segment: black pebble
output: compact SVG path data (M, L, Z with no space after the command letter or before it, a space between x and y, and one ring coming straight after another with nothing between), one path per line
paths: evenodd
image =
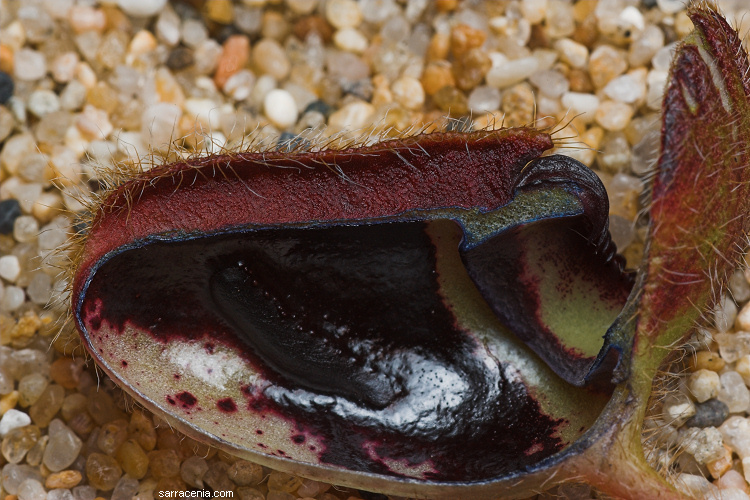
M291 132L283 132L280 136L276 147L277 151L290 152L297 150L309 150L310 146L309 142L303 138Z
M14 222L21 214L21 210L19 202L14 199L8 199L0 202L0 234L7 235L13 233Z
M316 100L307 105L303 113L314 111L319 112L327 118L332 112L332 107L324 102L320 100Z
M0 104L5 104L12 97L14 90L14 84L13 80L11 76L4 72L0 71Z
M726 404L716 399L711 399L703 403L696 403L696 414L685 422L685 426L690 427L697 427L701 428L710 427L719 427L727 418L730 413Z
M78 235L83 235L87 233L89 228L89 224L90 216L87 214L77 214L74 219L73 226L74 233Z
M342 91L346 94L350 94L360 98L361 99L369 102L372 98L374 90L373 86L369 78L358 80L351 82L342 83Z
M167 58L166 63L167 67L175 71L181 70L192 65L194 61L193 52L189 48L183 47L177 47L170 52Z

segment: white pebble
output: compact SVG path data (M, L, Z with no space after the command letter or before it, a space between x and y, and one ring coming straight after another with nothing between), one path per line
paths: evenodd
M23 305L25 297L24 289L16 286L9 286L5 288L1 301L0 299L0 311L5 312L13 312Z
M719 332L728 332L734 323L738 313L737 307L732 299L729 295L724 295L717 307L714 313L714 325Z
M746 411L750 405L750 392L745 384L742 376L738 373L734 371L727 371L720 376L721 386L717 399L723 402L728 406L730 413L737 413Z
M355 101L349 103L330 115L329 120L329 126L335 131L357 131L370 124L371 118L376 109L370 103L362 101Z
M288 91L281 89L274 89L267 93L264 99L263 104L264 112L266 116L273 124L282 129L288 128L295 124L298 116L298 110L293 97Z
M59 216L52 221L41 228L38 243L40 253L43 253L56 250L64 245L68 238L68 231L70 228L70 222L68 218L64 216Z
M188 98L184 103L184 112L186 116L198 122L210 130L216 130L220 128L220 121L221 113L220 104L215 100L208 98Z
M342 50L358 54L362 54L367 48L369 44L368 39L360 31L355 28L342 28L344 29L337 30L333 37L334 44Z
M391 86L391 90L396 101L408 109L416 110L423 106L425 99L425 94L421 82L414 77L404 76L393 82Z
M589 123L594 120L595 115L600 103L599 99L596 95L576 92L567 92L561 97L561 102L564 109L567 109L570 116L577 116L584 123Z
M84 106L83 112L76 117L75 122L76 127L80 130L83 135L90 140L99 139L105 139L115 129L110 121L107 112L97 108L92 105L88 104Z
M4 491L12 495L18 494L19 487L22 482L30 478L42 481L43 479L39 471L26 464L6 464L2 470L2 486Z
M750 354L750 332L740 331L735 333L718 333L714 334L714 339L718 344L721 357L728 363L736 362L741 357Z
M551 38L560 38L572 35L576 29L576 25L573 10L573 4L558 1L548 3L545 13L547 33Z
M630 32L632 37L633 34L638 35L645 29L645 22L644 17L640 10L636 7L631 5L624 8L618 17L618 26L621 31L626 32Z
M150 17L160 12L164 7L167 1L168 0L117 0L118 6L127 14L136 17Z
M77 500L69 489L60 488L58 489L54 489L48 492L47 496L47 500Z
M399 13L399 8L393 0L359 0L360 9L364 20L370 23L378 25L381 24L389 18ZM417 2L408 2L412 4ZM407 11L409 7L407 4Z
M683 440L682 445L689 454L693 455L698 463L705 463L710 462L719 458L723 455L725 451L723 447L723 437L718 429L711 427L707 427L703 429L697 428L690 428L684 433L685 437Z
M731 447L742 459L746 458L750 458L750 420L744 417L738 416L731 416L718 428L722 435L724 443Z
M42 184L36 182L28 183L18 182L17 184L12 180L18 180L18 178L11 178L4 182L8 185L6 193L11 194L19 203L23 212L30 213L42 194ZM29 237L34 238L33 226L29 225L30 220L25 220L24 227L18 230L28 230L30 231Z
M13 234L14 238L20 243L27 243L35 241L37 239L39 232L39 228L38 223L34 217L29 215L22 215L15 220Z
M42 183L46 182L46 178L49 168L49 158L46 154L40 153L28 153L20 167L18 173L23 180L33 183ZM34 194L34 198L28 198L32 206L33 204L40 193L36 192Z
M484 85L480 85L473 89L468 98L468 107L475 112L491 112L499 109L501 101L501 95L499 90L494 87Z
M184 44L189 47L194 48L198 46L208 38L208 32L204 23L196 19L187 19L182 23L181 38Z
M21 133L12 136L6 140L4 145L0 153L0 164L5 168L6 172L12 175L18 174L20 166L30 151L36 151L36 145L33 135L26 133Z
M47 493L42 483L35 479L26 479L19 485L17 493L18 500L46 500L47 496Z
M31 49L23 48L16 52L14 58L14 75L17 79L27 81L33 81L38 80L44 77L47 71L46 61L44 55L40 52Z
M633 115L634 111L632 107L625 103L609 100L600 103L596 111L595 116L596 121L606 130L611 131L616 131L623 130L629 123Z
M130 477L126 474L120 478L112 493L111 500L131 500L136 497L140 485L139 481Z
M17 19L3 27L3 44L9 47L17 50L26 44L26 31L21 21ZM3 3L3 7L5 8L5 3ZM4 16L4 21L6 20L6 16Z
M168 46L173 47L179 42L181 33L180 18L169 5L167 8L162 11L157 20L155 28L157 38Z
M207 39L197 47L194 52L194 69L197 74L208 75L215 69L223 49L221 45L215 40L210 38Z
M646 95L646 83L647 71L641 68L620 76L616 77L606 84L603 90L604 94L610 98L617 101L630 104L642 100Z
M97 497L97 493L96 489L91 486L87 485L81 485L74 488L73 489L74 496L76 500L93 500Z
M538 63L538 71L542 71L552 69L552 68L558 60L559 55L557 51L550 49L539 48L534 50L532 56L537 59Z
M225 135L220 132L216 131L212 131L210 135L205 135L203 142L203 147L206 153L211 154L217 154L223 152L226 145L227 139Z
M720 494L720 490L703 476L685 473L678 473L674 481L675 485L677 485L680 491L685 492L693 498L705 498L709 495L716 494L716 495Z
M705 500L750 500L750 496L741 489L739 488L723 488L716 494L709 493L705 498Z
M43 462L46 467L53 472L57 472L64 469L72 464L78 455L83 443L79 437L59 419L54 419L49 423L48 433L50 439L43 455Z
M659 49L653 57L651 61L654 70L659 70L668 71L670 67L677 46L676 41Z
M559 97L569 90L569 83L566 77L560 72L553 69L539 71L530 76L530 82L538 88L541 93L553 98Z
M4 414L0 420L0 437L5 437L11 430L29 425L31 423L31 419L27 413L14 409L10 409Z
M745 480L741 473L737 470L731 469L725 473L716 481L716 485L722 490L740 488L746 488Z
M537 116L553 116L562 110L560 99L555 98L551 98L543 94L539 94L536 99L537 101Z
M53 285L49 307L57 311L66 311L66 306L69 302L70 293L68 287L68 280L63 278L56 281Z
M520 9L523 16L530 24L539 24L545 17L547 8L548 0L521 0Z
M687 0L656 0L656 4L661 11L666 14L675 14L682 10L686 7Z
M103 10L94 8L93 6L79 4L71 8L68 13L70 25L76 33L80 33L91 30L101 32L105 29L107 22L106 16Z
M605 36L627 40L639 36L645 26L645 22L641 13L638 8L631 5L624 8L622 3L612 10L610 2L605 1L600 2L596 10L599 23L599 29ZM613 12L621 12L617 15L612 15ZM610 6L609 12L603 12Z
M6 106L15 118L18 123L25 123L27 119L26 107L24 101L20 98L16 96L11 96L6 105Z
M354 82L366 78L370 70L368 64L360 57L353 53L331 50L326 52L325 60L325 64L328 69L329 76L331 76L342 81ZM399 75L395 74L389 77L395 80Z
M50 90L43 90L45 89L32 92L29 97L27 102L27 106L30 112L36 116L41 117L52 112L58 111L60 108L60 102L56 93Z
M696 409L694 403L685 394L680 393L668 396L663 403L663 411L668 420L666 420L669 424L679 425L696 413Z
M750 299L750 284L746 279L743 270L737 269L731 276L728 284L733 298L738 302L744 302ZM750 330L750 316L747 322L748 328L741 328L746 330Z
M20 274L21 270L19 259L14 255L6 255L1 257L0 258L0 277L9 282L14 283Z
M698 402L702 403L708 400L716 397L719 393L721 387L721 383L719 375L716 372L704 369L702 369L692 373L688 380L688 388Z
M250 100L255 103L262 104L266 96L269 92L277 87L276 79L267 74L262 74L257 79L250 95Z
M562 61L574 68L580 68L584 67L588 60L589 54L588 48L584 45L567 38L563 38L555 41L555 47L559 53Z
M631 67L643 66L654 57L658 50L664 46L665 36L663 31L657 25L648 25L641 34L631 45L629 49L628 59Z
M276 40L268 38L264 38L254 45L252 52L253 61L260 74L267 74L280 81L285 79L288 75L291 69L291 63L285 50Z
M117 146L119 151L125 154L131 159L135 160L143 156L143 152L148 151L143 141L140 131L137 132L133 131L121 131L117 137L118 141Z
M51 296L52 279L48 274L42 273L35 273L31 279L26 290L28 296L33 303L43 306L47 304Z
M177 105L170 103L158 103L151 106L146 106L141 117L141 129L144 142L158 148L163 148L171 143L175 129L182 115L182 111Z
M619 251L621 251L628 247L633 241L635 237L635 231L633 225L633 223L624 217L612 213L609 217L609 229L612 239Z
M52 64L51 70L53 78L60 83L67 83L73 79L76 67L79 61L79 55L75 52L65 52L57 57Z
M353 0L329 0L326 5L326 18L335 28L339 29L356 27L362 22L362 13L358 4Z
M255 82L255 76L253 72L247 69L241 69L227 79L222 89L225 94L236 101L241 101L247 99L250 95Z
M514 60L509 60L504 63L490 69L486 76L487 83L502 90L526 79L539 69L539 62L537 58L530 56Z
M77 80L73 80L66 85L60 95L60 104L63 109L69 111L75 111L81 109L85 101L86 93L86 87Z

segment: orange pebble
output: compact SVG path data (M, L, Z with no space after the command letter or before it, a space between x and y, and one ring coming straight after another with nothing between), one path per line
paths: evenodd
M717 479L723 476L726 472L730 470L732 466L732 449L725 444L724 445L724 454L720 457L710 462L706 463L709 472L713 478Z
M45 483L46 488L50 489L71 488L78 485L82 479L82 474L76 470L64 470L59 472L53 473L46 478Z
M459 57L472 49L481 47L487 37L485 32L464 24L459 24L452 29L450 36L451 50L454 56L455 57Z
M222 88L228 79L238 71L247 65L250 55L250 42L247 36L243 35L233 35L226 40L223 46L223 51L219 58L216 70L214 76L214 81L218 88Z
M435 4L439 12L450 12L455 10L458 6L458 0L436 0Z
M688 368L693 372L701 369L705 369L717 372L723 369L726 363L720 356L718 353L707 351L698 351L688 362Z
M53 381L67 389L72 389L76 388L79 382L83 367L83 364L81 360L77 361L68 357L62 357L53 362L50 368L50 375Z
M451 64L446 61L437 61L429 63L425 68L421 80L424 91L429 95L433 95L446 86L455 86L455 80L451 68Z
M0 44L0 71L10 74L14 73L13 72L14 60L14 53L8 46Z
M431 39L428 47L427 56L427 60L431 61L447 59L450 47L450 37L446 34L436 33Z

